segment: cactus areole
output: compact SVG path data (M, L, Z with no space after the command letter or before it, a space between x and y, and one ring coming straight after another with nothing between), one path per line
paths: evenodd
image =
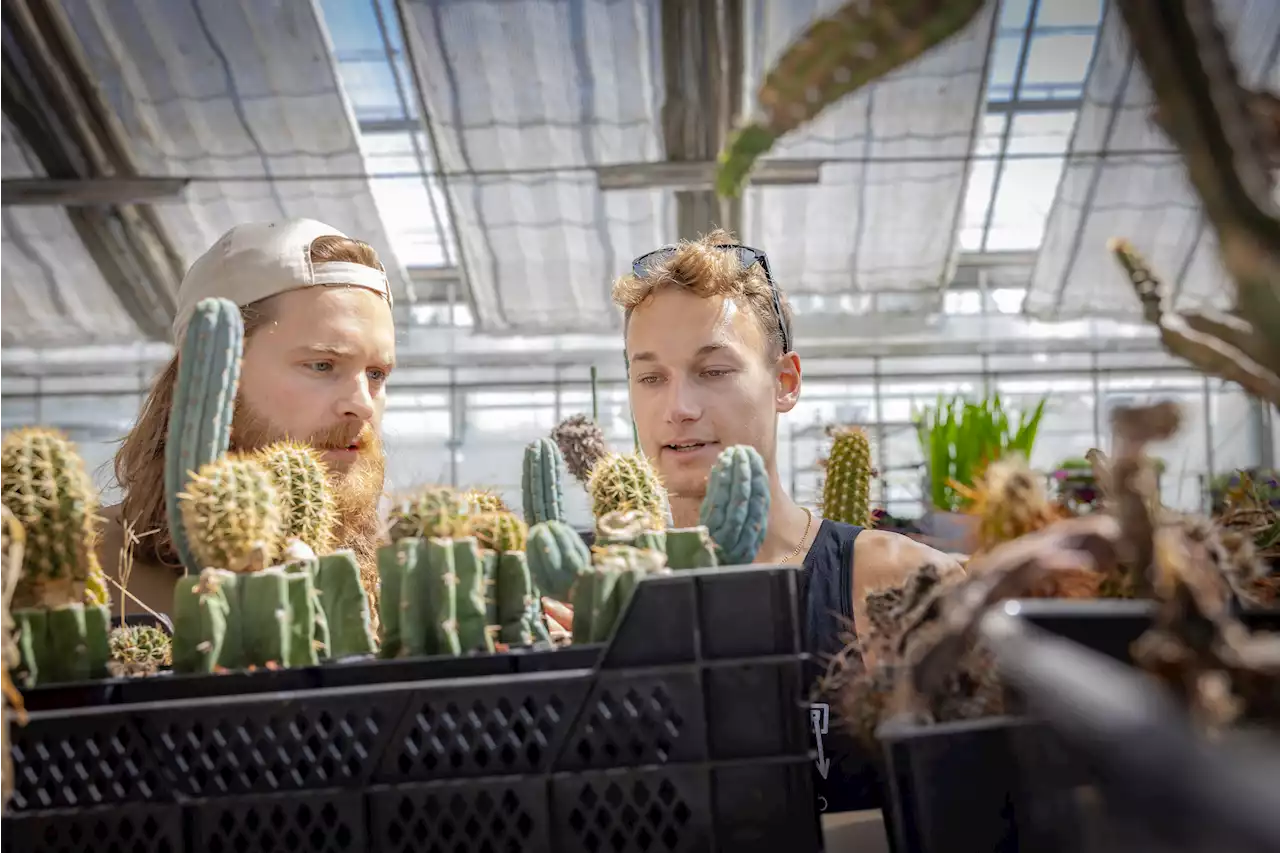
M179 499L194 472L225 454L229 447L231 426L243 352L243 321L238 307L231 300L210 298L197 304L181 344L178 374L165 444L165 487L168 522L175 549L188 573L199 573L202 567L190 548L179 505Z

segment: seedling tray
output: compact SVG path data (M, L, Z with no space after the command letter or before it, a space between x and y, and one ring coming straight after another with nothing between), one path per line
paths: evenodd
M644 850L818 850L819 839L794 566L684 571L641 581L608 645L477 657L340 662L304 670L158 678L113 684L88 707L33 710L25 726L11 725L15 788L4 821L5 850L135 849L162 850L493 850L555 851Z

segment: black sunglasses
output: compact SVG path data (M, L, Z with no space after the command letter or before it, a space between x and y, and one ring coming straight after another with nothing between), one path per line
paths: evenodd
M783 354L791 352L791 343L790 330L783 315L779 291L770 269L766 253L751 247L733 244L722 244L713 247L722 250L730 250L736 253L744 269L748 269L758 262L763 270L771 291L773 308L781 336ZM666 261L677 252L678 246L668 245L640 256L633 261L632 269L637 278L646 278L654 267Z

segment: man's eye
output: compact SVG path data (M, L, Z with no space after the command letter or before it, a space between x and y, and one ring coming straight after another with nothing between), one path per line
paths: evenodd
M372 369L367 372L370 378L377 382L385 381L387 374L386 372L380 369Z
M704 375L712 377L719 377L728 375L732 372L727 369L714 368L703 371Z
M308 367L318 372L326 372L332 370L333 365L328 362L316 362L308 365Z

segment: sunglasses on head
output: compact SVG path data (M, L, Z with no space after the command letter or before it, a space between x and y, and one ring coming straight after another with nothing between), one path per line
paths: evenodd
M779 291L770 269L766 253L760 250L747 246L731 244L723 244L713 247L719 250L733 251L745 270L759 263L763 270L771 291L773 309L780 333L783 353L791 352L790 331L783 315ZM678 246L668 245L640 256L633 261L632 269L637 278L645 278L657 267L672 257L678 250Z

